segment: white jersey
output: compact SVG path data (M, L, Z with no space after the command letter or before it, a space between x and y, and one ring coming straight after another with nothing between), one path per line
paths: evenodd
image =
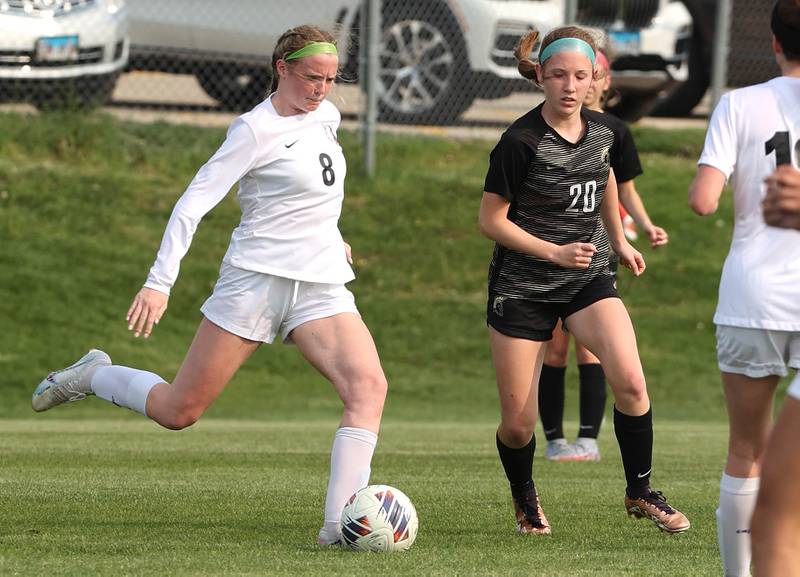
M270 97L231 124L224 143L196 175L176 204L166 228L156 260L150 271L145 286L168 294L178 275L181 260L186 254L199 221L226 196L231 187L239 182L238 198L242 211L241 221L233 231L229 247L223 261L236 267L301 281L336 284L344 284L355 277L347 262L343 239L337 227L343 200L346 162L336 136L341 117L335 106L326 100L314 112L284 117L276 112Z
M790 162L797 167L800 132L800 78L782 76L761 84L735 90L723 96L711 118L703 152L698 162L718 169L728 177L733 174L734 230L731 248L724 265L719 290L719 299L714 324L788 331L800 331L800 231L766 226L760 206L766 190L764 179L774 171L777 164Z

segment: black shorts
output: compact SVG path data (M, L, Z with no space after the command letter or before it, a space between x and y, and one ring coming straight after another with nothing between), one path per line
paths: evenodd
M552 339L552 332L560 317L566 328L566 319L571 315L605 298L619 298L614 277L607 275L599 275L591 281L568 302L545 302L507 297L490 292L487 307L487 324L504 335L536 341L547 341Z

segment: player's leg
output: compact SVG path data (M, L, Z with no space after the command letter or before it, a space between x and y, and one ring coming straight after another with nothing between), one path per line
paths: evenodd
M763 460L762 481L755 510L752 518L753 572L759 577L800 577L800 486L797 481L800 476L800 452L797 445L800 438L800 374L798 374L791 385L777 422L771 434Z
M600 461L600 454L597 441L604 416L607 396L605 374L598 358L579 342L575 341L575 349L579 375L579 413L580 419L578 435L574 446L576 454L581 460Z
M368 484L371 470L371 461L376 444L387 388L387 383L372 336L359 315L350 311L304 322L291 331L291 338L305 358L333 384L344 405L341 423L335 434L331 456L331 467L326 499L324 523L317 541L323 545L334 543L340 539L340 520L342 508L351 495Z
M721 373L729 419L729 442L727 459L720 483L720 495L717 513L717 529L720 552L726 575L749 575L751 555L750 522L756 502L760 479L760 469L772 425L774 395L780 375L786 375L786 352L791 350L790 337L791 333L720 325L716 329L718 363Z
M718 543L726 577L750 576L751 549L750 544L750 521L755 505L760 482L760 470L762 458L771 429L774 393L778 380L777 376L750 378L744 375L723 372L722 377L729 420L729 437L727 461L720 483L719 505L716 514Z
M490 341L500 401L501 421L497 431L496 443L502 464L510 485L517 521L517 530L522 533L550 534L550 526L541 508L540 501L533 479L532 469L536 443L535 430L538 399L537 388L544 349L543 342L508 336L490 327Z
M567 442L563 430L563 418L565 399L565 375L568 358L570 334L561 329L560 320L553 332L553 338L547 342L544 360L541 369L538 387L538 397L539 415L547 442L546 455L547 459L555 461L568 461L575 460L576 455L573 447Z
M615 431L620 448L627 484L625 502L629 514L649 517L663 531L672 533L686 531L690 526L688 519L679 511L668 504L665 497L659 492L651 490L649 481L652 467L652 451L653 437L652 414L634 331L630 318L621 300L617 298L603 298L567 316L566 324L577 340L581 342L598 357L603 366L615 399L614 418Z
M145 415L166 428L181 429L194 423L219 394L244 361L257 347L259 343L241 338L220 328L204 318L201 323L180 370L171 384L155 373L119 365L112 365L109 357L101 351L92 351L71 367L51 374L41 383L34 394L33 403L35 410L45 410L69 400L79 400L88 395L94 394L116 405L129 408Z

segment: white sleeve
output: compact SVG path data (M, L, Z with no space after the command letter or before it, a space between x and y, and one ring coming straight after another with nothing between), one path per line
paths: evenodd
M253 167L257 156L257 142L251 127L244 121L238 119L231 126L222 145L206 164L202 166L176 204L166 227L156 259L151 268L144 286L168 294L179 274L180 262L187 252L196 229L201 219L225 197L233 185Z
M718 168L728 179L735 169L738 147L737 134L733 112L734 107L731 102L731 92L721 98L712 115L709 124L702 153L697 164L703 164Z

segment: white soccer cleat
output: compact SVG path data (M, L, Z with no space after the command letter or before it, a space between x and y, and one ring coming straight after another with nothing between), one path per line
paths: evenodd
M551 461L573 461L580 460L580 458L576 452L575 447L569 443L563 438L559 438L547 442L546 458Z
M585 437L578 437L573 445L573 447L580 460L591 461L600 461L600 451L596 439Z
M74 364L64 369L50 373L37 387L32 397L32 406L35 411L39 412L47 410L62 403L82 400L88 395L94 394L91 388L91 378L98 367L111 365L111 358L104 352L96 349L92 349Z

